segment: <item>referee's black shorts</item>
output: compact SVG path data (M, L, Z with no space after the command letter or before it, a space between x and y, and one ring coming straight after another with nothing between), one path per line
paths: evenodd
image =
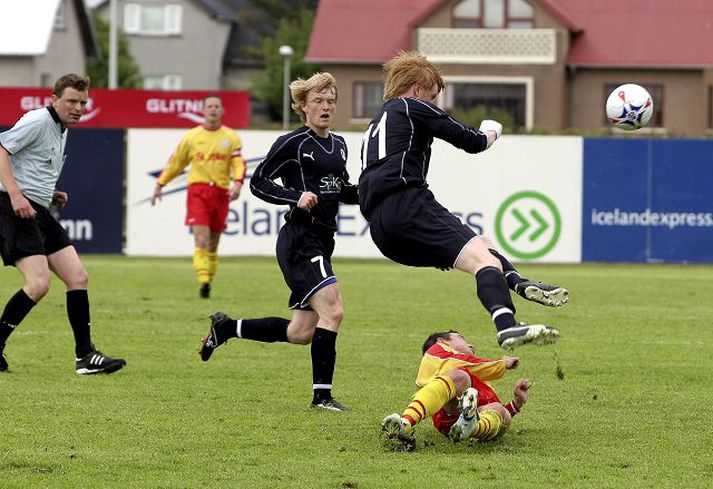
M374 243L387 258L405 265L421 267L434 267L442 269L452 268L465 245L477 234L436 201L431 191L412 187L398 191L385 197L372 213L370 224L370 231Z
M29 199L28 200L38 215L33 219L20 218L14 213L8 193L0 191L0 253L5 266L14 265L16 261L27 256L40 255L50 255L72 244L66 231L46 208Z
M309 299L320 289L337 281L331 266L331 258L335 244L332 232L321 232L312 225L289 222L282 227L277 238L276 251L277 259L285 281L291 292L288 305L291 309L312 310L308 303Z

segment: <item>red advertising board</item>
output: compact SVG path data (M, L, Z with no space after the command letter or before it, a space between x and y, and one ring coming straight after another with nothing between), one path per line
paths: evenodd
M89 90L90 97L86 112L75 127L130 128L172 128L193 127L203 122L202 112L203 98L209 94L219 94L226 111L223 118L223 124L235 129L247 128L249 123L249 93L242 91L164 91L142 90L112 90L98 88ZM51 88L0 88L0 126L9 126L14 124L26 111L51 104Z

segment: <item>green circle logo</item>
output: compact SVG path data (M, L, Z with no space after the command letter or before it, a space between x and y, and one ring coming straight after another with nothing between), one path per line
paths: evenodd
M552 200L539 192L531 191L523 191L512 195L505 200L498 210L495 219L495 233L503 249L514 257L522 259L534 259L542 257L552 250L560 237L561 229L561 218L558 210Z

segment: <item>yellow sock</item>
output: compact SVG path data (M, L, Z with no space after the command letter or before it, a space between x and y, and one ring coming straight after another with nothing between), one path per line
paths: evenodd
M197 277L199 283L205 283L210 282L209 269L209 265L205 250L201 248L194 248L193 264Z
M491 440L501 435L505 432L503 420L499 412L488 409L479 412L480 419L479 419L477 427L471 435L471 438L484 441Z
M453 380L447 376L439 376L421 388L414 396L411 402L403 412L402 417L406 418L413 426L442 408L445 404L456 396L455 386Z
M204 251L204 254L207 259L209 280L211 283L216 273L218 262L218 256L217 252Z

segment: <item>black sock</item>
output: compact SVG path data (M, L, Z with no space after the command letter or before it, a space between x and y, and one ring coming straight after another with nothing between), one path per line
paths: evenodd
M489 266L481 269L475 274L476 282L477 294L481 302L491 316L496 315L493 319L498 331L515 325L516 323L514 316L515 308L511 300L509 291L506 284L504 277L501 271L495 267Z
M80 289L66 292L66 301L67 315L74 334L75 342L75 353L77 358L82 358L95 349L91 343L89 303L87 290Z
M4 345L10 335L36 304L21 288L17 293L12 296L7 303L0 318L0 345Z
M492 255L494 255L501 263L503 270L504 275L508 285L509 289L514 290L516 285L527 280L521 276L510 262L503 256L497 251L493 249L489 249Z
M337 332L325 329L318 326L315 330L312 340L311 349L314 402L325 399L330 399L332 396L331 392L333 376L336 360L336 346Z
M268 318L250 319L244 319L236 321L236 328L230 328L234 333L231 337L239 337L256 341L272 343L273 342L287 342L287 328L289 324L289 320L284 318L274 317L266 317ZM238 328L241 332L238 334ZM238 321L241 325L237 325Z

